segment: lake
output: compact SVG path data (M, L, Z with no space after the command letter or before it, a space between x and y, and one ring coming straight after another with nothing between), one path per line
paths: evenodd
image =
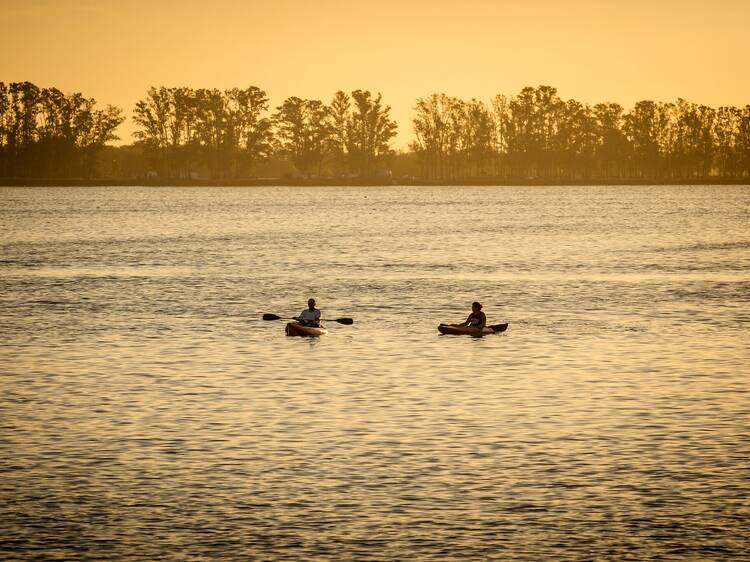
M241 188L0 188L0 366L0 554L4 560L76 559L169 560L201 559L284 560L726 560L750 555L750 186L386 187L279 187ZM296 316L313 295L326 318L353 317L352 327L328 321L329 334L320 338L285 338L284 321L263 322L262 313ZM481 338L438 335L438 323L464 321L474 300L481 301L490 323L509 322L508 332Z

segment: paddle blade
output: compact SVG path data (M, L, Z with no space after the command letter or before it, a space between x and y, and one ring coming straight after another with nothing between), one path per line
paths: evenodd
M264 313L262 319L267 321L278 320L282 318L279 316L274 314L266 313L265 315Z
M337 318L339 319L335 319L335 322L346 325L352 325L355 321L351 318Z
M508 327L508 323L503 323L505 324L500 324L491 326L491 327L495 333L500 333L506 331Z

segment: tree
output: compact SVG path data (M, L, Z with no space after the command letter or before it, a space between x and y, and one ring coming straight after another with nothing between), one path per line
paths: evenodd
M425 177L432 179L442 179L445 173L444 166L445 155L444 144L444 139L446 132L446 109L449 104L448 97L443 94L433 94L428 98L419 98L415 106L416 114L413 120L415 139L410 148L419 156L423 164L423 173Z
M493 131L492 139L494 156L493 161L493 175L498 176L502 173L513 175L514 171L512 170L508 155L512 121L508 97L503 95L496 95L492 100L491 105L492 109Z
M382 96L379 92L375 98L369 91L356 90L351 93L353 104L353 109L347 129L347 149L350 156L353 169L361 176L370 176L376 172L378 161L382 156L391 153L390 141L396 134L397 125L390 117L390 106L382 106Z
M10 97L9 90L5 83L0 81L0 176L5 176L9 175L8 170L8 157L10 137Z
M151 87L147 92L146 99L137 102L134 111L133 119L134 123L142 127L134 133L135 138L143 141L151 158L153 163L161 175L170 175L171 162L166 152L168 147L173 147L179 144L179 133L175 117L173 92L164 87L157 88Z
M484 103L475 99L471 100L463 105L464 131L462 143L466 161L469 167L468 176L479 176L485 173L487 165L492 157L494 141L494 124L491 113Z
M29 82L10 83L7 91L6 146L6 158L7 176L27 175L23 171L29 171L34 168L34 161L30 158L31 154L30 148L35 140L36 120L39 109L38 102L40 91L38 87Z
M636 103L632 111L624 116L624 130L630 145L633 166L632 173L637 177L641 179L651 178L655 179L663 177L663 157L668 139L669 112L669 106L665 104L659 104L648 100L644 100Z
M579 177L588 178L594 163L598 142L596 118L590 107L575 100L567 100L560 106L555 134L553 138L553 156L557 169L557 175L569 180Z
M737 146L737 135L742 113L739 108L728 106L723 106L718 108L714 122L713 136L715 143L715 163L719 176L725 177L727 176L736 177L739 171L737 164L738 157Z
M597 141L595 152L600 175L606 179L615 178L622 178L625 172L624 165L629 156L628 149L628 141L623 131L623 115L624 111L623 107L615 103L599 103L594 106L593 111L594 124Z
M89 102L85 111L79 113L76 130L77 136L77 144L82 152L82 172L85 177L90 177L94 175L97 154L107 142L120 139L113 133L124 120L121 109L110 105L106 106L104 110L93 110L93 99Z
M739 122L737 127L736 146L738 172L740 177L750 177L750 105L746 105L741 111L739 115Z
M443 94L433 94L428 98L419 98L415 107L416 115L412 121L415 140L411 144L411 149L419 156L423 166L423 176L432 179L443 179L443 162L445 156L443 146L445 131L445 108L447 96Z
M557 89L547 86L540 86L536 88L530 87L523 88L518 96L511 98L508 104L509 119L507 126L507 138L509 158L514 161L515 167L530 177L548 176L553 166L553 140L556 134L559 121L559 114L564 104L557 94Z
M254 164L268 157L272 147L272 125L271 120L262 114L268 110L268 99L264 91L254 86L243 90L235 88L225 91L226 121L226 141L235 157L234 176L239 170L246 173L251 170Z
M228 165L231 155L231 145L227 141L226 127L227 123L227 118L223 96L221 91L217 89L197 89L195 93L195 98L197 118L196 127L196 137L200 145L204 160L213 178L222 178L228 176Z
M351 117L351 101L348 95L342 91L337 91L329 107L329 116L331 127L330 147L329 151L332 157L335 172L340 175L344 175L349 173L348 151L348 128Z
M276 128L280 151L289 157L298 171L309 178L314 169L320 177L323 158L333 136L333 129L328 108L319 100L307 100L296 97L291 97L286 99L282 105L277 108L277 112L273 117Z

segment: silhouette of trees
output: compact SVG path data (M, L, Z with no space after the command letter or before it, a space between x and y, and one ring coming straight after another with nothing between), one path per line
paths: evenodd
M434 94L427 98L418 98L415 109L416 115L413 121L415 140L411 145L412 151L419 155L423 164L422 175L429 179L443 179L447 178L446 162L448 157L447 142L448 115L450 111L451 99L444 94Z
M0 81L0 175L8 177L92 177L96 172L97 154L108 141L117 139L113 132L124 119L119 108L107 106L103 109L97 109L95 100L78 93L67 95L55 88L40 88L29 82L4 84Z
M159 171L162 175L176 177L189 176L192 162L196 159L195 149L197 145L197 120L198 104L192 92L185 88L152 88L148 90L146 98L137 102L134 110L133 121L142 128L134 133L135 138L143 142L152 168Z
M458 112L459 122L466 124L461 130L460 152L461 158L458 165L467 169L469 174L475 176L482 176L487 174L489 165L492 159L493 145L494 124L491 112L483 102L473 99L466 103L462 103Z
M349 96L343 91L337 91L334 96L329 107L329 117L331 128L331 135L329 143L329 153L331 156L333 171L335 175L343 176L347 175L350 171L348 159L349 133L349 126L351 115L351 101Z
M743 177L750 176L750 105L746 105L739 113L739 122L734 141L737 156L736 160L739 170L739 174Z
M254 86L243 89L234 88L230 90L153 87L148 90L146 98L136 103L133 120L140 128L134 136L145 144L153 170L165 177L190 178L198 165L209 169L211 177L222 178L248 175L256 163L269 156L272 146L271 120L263 114L268 110L268 99L265 92Z
M370 91L356 90L351 93L352 109L348 116L347 123L347 146L350 168L360 176L370 176L376 173L378 161L385 155L390 153L390 141L396 135L397 125L390 117L390 106L382 105L382 95L373 96Z
M287 98L271 116L266 116L268 101L265 92L255 87L228 90L175 88L149 88L146 98L136 104L133 120L140 128L134 135L144 146L151 170L165 178L189 178L197 168L215 179L247 177L254 165L272 156L288 159L299 173L307 177L323 175L324 170L339 175L369 176L376 173L383 156L391 153L390 144L396 130L396 123L390 119L390 107L383 104L381 95L374 96L368 91L356 90L350 95L340 91L335 94L329 107L319 100L304 99L294 96Z
M593 114L596 140L595 153L595 159L597 168L596 175L604 180L621 179L626 176L622 165L630 159L630 146L624 131L624 108L617 103L599 103L594 106L592 112Z
M717 109L713 132L715 141L714 150L715 164L717 171L717 175L721 177L737 175L741 165L737 143L740 130L740 125L742 121L742 112L739 108L722 106Z
M270 156L272 149L272 124L270 119L261 115L268 109L268 99L263 91L256 87L250 87L243 90L235 88L228 90L225 94L227 98L226 110L228 115L227 124L230 152L232 156L231 168L234 176L246 174L251 170L255 163L261 161Z
M298 171L309 178L314 171L319 178L322 174L324 161L328 160L334 173L338 175L353 173L361 177L374 176L378 171L378 165L383 156L391 153L390 142L396 132L396 123L390 119L390 106L383 106L381 93L374 97L369 91L356 90L349 95L341 91L337 91L329 107L318 100L305 100L291 96L279 107L273 117L275 124L279 153L288 156Z
M574 100L562 100L554 87L524 87L517 96L496 95L489 107L475 100L466 101L440 94L417 100L413 122L415 140L410 147L421 163L421 176L434 180L464 181L488 175L498 179L565 181L595 180L682 181L718 177L730 179L750 176L748 149L749 108L722 107L717 110L680 99L673 103L664 103L647 100L638 101L628 113L616 103L600 103L593 106Z
M463 177L482 176L488 173L496 146L496 125L491 112L484 103L473 99L467 102L455 97L450 97L443 94L434 94L428 98L418 98L415 109L417 114L414 120L415 141L411 145L411 149L424 159L424 176L431 179L446 179L451 180Z
M273 121L276 127L279 151L290 158L296 168L308 178L314 169L319 177L325 152L331 145L334 129L330 121L328 108L319 100L306 100L296 97L290 97L279 107L273 117Z
M601 181L676 182L750 179L750 106L714 108L680 98L673 102L639 101L629 110L610 102L591 105L572 99L564 100L552 86L525 87L515 96L498 95L489 101L467 100L436 93L416 100L413 122L414 139L407 152L394 153L391 144L398 128L380 94L365 90L337 91L328 105L319 100L289 97L270 115L267 93L254 86L224 90L180 87L151 87L133 109L135 145L103 149L124 119L120 109L112 106L101 107L81 93L66 94L55 88L41 88L29 82L0 83L0 177L72 178L91 177L103 173L125 178L157 176L162 179L244 179L261 172L276 177L296 171L304 177L374 178L395 171L405 177L440 182L542 181L547 182Z
M625 116L624 125L624 131L629 142L632 152L630 177L642 179L650 178L663 179L665 169L663 165L669 146L668 141L669 127L669 108L667 104L650 101L638 101L632 111Z

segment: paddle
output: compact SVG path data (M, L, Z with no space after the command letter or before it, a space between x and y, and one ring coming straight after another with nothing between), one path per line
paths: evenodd
M274 314L267 313L262 316L263 320L270 321L281 320L279 319L299 320L295 317L281 317ZM352 325L355 321L351 318L340 318L336 319L321 319L321 321L329 321L336 322L340 324L348 325Z

